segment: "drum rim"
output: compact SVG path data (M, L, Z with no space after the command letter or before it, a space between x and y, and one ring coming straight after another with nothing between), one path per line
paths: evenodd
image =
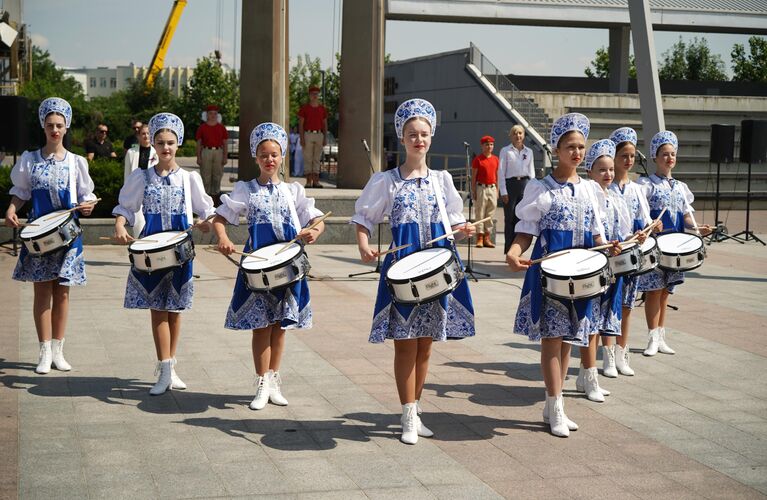
M695 234L689 233L667 233L667 235L676 234L682 234L695 237L699 240L701 246L694 250L689 251L685 252L664 252L660 247L658 244L658 249L662 257L663 256L674 257L679 256L679 257L691 255L700 253L705 251L705 243L701 237Z
M609 268L609 258L602 252L595 251L593 252L605 258L605 265L598 269L585 274L576 275L570 274L566 275L566 277L558 278L559 279L576 279L587 278L595 276L599 274L607 267ZM540 271L542 275L549 277L556 278L561 275L555 275L548 272L542 267L545 261L540 263ZM587 249L580 249L583 250L589 250Z
M137 250L132 248L133 244L140 242L140 239L130 243L128 247L129 253L138 254L147 254L156 253L174 248L180 245L189 241L192 241L190 235L185 231L163 231L156 233L151 233L153 234L144 236L144 237L148 237L154 235L166 232L186 233L187 237L183 239L179 239L178 242L168 244L165 246L151 249L143 250Z
M291 259L279 264L268 267L257 269L248 269L243 267L244 260L248 258L249 254L243 257L240 263L239 268L244 272L250 274L258 274L262 273L269 272L282 268L294 262L303 256L307 256L305 250L303 246L299 244L300 248L299 252ZM257 250L255 250L250 253L253 253Z
M438 274L445 269L452 263L458 263L452 250L445 248L443 249L450 253L450 259L444 264L427 273L418 276L416 279L420 281L421 280L429 278ZM385 279L394 284L406 284L412 282L414 279L404 279L390 278L389 273L393 265L392 263L386 271ZM408 255L414 255L419 252L415 252Z
M19 232L19 237L21 241L32 241L44 238L45 237L56 232L62 227L73 219L75 220L77 225L80 226L79 221L72 212L69 212L67 217L61 224L52 227L48 230L46 232L40 233L34 236L30 236L24 237L23 234L25 228ZM33 220L38 220L42 217L49 215L56 212L62 212L65 210L59 210L50 212L39 217Z

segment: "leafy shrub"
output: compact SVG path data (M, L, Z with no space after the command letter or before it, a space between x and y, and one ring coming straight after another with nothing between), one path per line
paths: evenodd
M185 138L183 145L179 149L176 154L177 157L196 157L196 141L190 137L189 139Z
M110 218L113 209L118 203L118 198L120 190L124 182L124 169L123 164L114 159L106 159L102 158L89 162L89 172L95 186L94 193L102 199L96 206L91 217L103 217Z

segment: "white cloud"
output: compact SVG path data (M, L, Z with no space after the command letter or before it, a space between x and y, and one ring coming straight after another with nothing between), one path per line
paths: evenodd
M36 33L31 33L30 37L32 41L33 45L40 47L42 49L46 49L49 45L49 40L44 35Z

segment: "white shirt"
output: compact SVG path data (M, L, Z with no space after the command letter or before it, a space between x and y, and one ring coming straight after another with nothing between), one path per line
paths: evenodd
M519 150L511 144L502 148L499 155L500 159L497 176L500 189L500 194L503 196L508 194L506 189L505 180L512 177L523 177L527 176L531 179L535 179L535 171L533 161L533 151L528 147L523 145L522 150Z
M262 185L257 182L249 181L237 181L234 186L232 192L221 196L221 205L216 208L216 213L224 218L232 225L239 225L239 217L247 215L250 201L250 195L254 188L260 191L269 189L269 185ZM312 220L323 215L322 211L316 208L314 198L307 197L304 187L297 182L289 183L280 182L274 185L274 189L281 189L292 198L299 224L295 231L299 231Z

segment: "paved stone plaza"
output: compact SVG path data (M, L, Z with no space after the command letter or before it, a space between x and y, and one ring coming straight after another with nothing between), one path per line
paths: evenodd
M222 256L198 249L195 307L184 314L178 371L190 388L151 398L147 391L154 381L154 353L147 312L121 308L128 264L125 248L113 246L86 247L88 287L73 291L66 352L74 370L36 376L37 346L31 311L32 287L9 280L16 259L0 251L3 304L0 321L0 498L170 498L201 497L360 498L760 498L767 494L767 307L767 249L759 244L720 243L709 248L709 258L670 301L679 311L669 311L668 328L676 356L641 357L645 342L643 309L637 309L632 326L632 364L638 376L600 380L613 393L604 404L591 403L574 391L574 376L566 383L567 414L581 425L567 440L551 436L541 420L543 395L538 346L510 332L523 275L510 273L501 262L501 249L476 251L476 269L493 275L470 285L477 311L477 337L465 341L436 344L423 401L425 421L436 435L411 447L398 442L400 409L392 375L393 346L366 343L377 282L366 278L348 279L346 274L365 270L354 246L315 246L309 250L315 278L311 285L315 327L311 331L289 334L282 375L289 406L253 411L246 408L254 393L249 333L228 332L222 327L236 268ZM576 349L570 373L577 372Z

